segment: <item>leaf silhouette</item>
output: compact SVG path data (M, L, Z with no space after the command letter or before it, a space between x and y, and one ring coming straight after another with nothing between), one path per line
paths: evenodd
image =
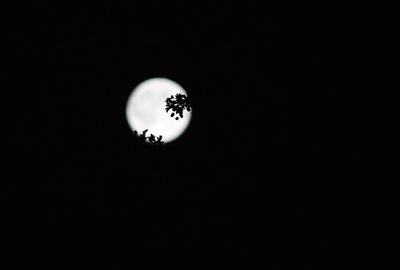
M183 111L186 110L189 112L191 111L192 105L191 101L188 96L179 93L175 95L175 98L172 94L171 97L167 98L166 101L166 112L170 112L168 111L171 110L175 113L171 113L171 117L174 117L177 113L180 117L176 116L175 119L178 120L179 118L183 118Z
M145 130L141 132L143 133L139 134L135 129L134 132L134 133L140 141L148 143L155 145L161 145L165 143L162 141L162 137L161 135L157 137L157 140L155 136L156 135L151 134L148 136L146 136L146 134L148 131L148 129Z

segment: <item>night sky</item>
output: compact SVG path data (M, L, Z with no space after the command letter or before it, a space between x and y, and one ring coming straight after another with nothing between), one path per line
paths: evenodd
M31 142L40 148L33 156L38 178L23 177L9 184L2 192L3 203L21 231L27 223L36 228L31 231L52 254L55 265L84 265L89 269L133 269L139 260L163 263L165 259L185 262L189 270L200 261L210 262L217 260L232 262L239 260L263 263L265 269L338 269L347 247L350 189L360 157L352 114L347 81L350 71L347 63L345 15L328 7L295 7L280 9L268 5L252 4L248 1L238 4L226 1L173 3L169 1L127 1L123 4L115 1L101 1L92 5L37 4L40 11L39 24L23 33L16 32L12 37L19 40L19 54L33 56L40 60L40 65L30 73L38 82L33 88L39 93L40 121L39 131L32 135L23 124L34 119L27 111L15 130L14 138L31 153ZM151 77L166 77L182 85L194 102L192 120L186 132L177 140L161 147L150 146L136 140L125 118L125 107L128 96L137 84ZM29 186L36 190L27 200L19 191ZM18 214L13 210L20 206L25 210Z

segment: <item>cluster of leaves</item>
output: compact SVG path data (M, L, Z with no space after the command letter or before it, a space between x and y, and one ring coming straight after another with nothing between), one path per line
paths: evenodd
M155 145L161 145L165 142L162 141L162 135L156 137L152 134L151 134L148 136L146 136L148 129L146 129L140 134L139 135L137 131L134 131L134 133L141 141L149 143Z
M176 116L174 115L180 115L175 117L176 121L180 118L178 117L183 118L183 112L185 109L189 112L191 111L192 105L191 100L186 95L177 93L174 98L172 94L171 97L167 98L166 101L166 112L168 113L170 109L172 111L171 116L172 117Z

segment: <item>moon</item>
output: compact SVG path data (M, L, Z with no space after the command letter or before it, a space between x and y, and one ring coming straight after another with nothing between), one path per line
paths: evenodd
M164 110L166 104L165 100L172 95L178 94L178 93L187 95L186 91L178 83L166 78L152 78L144 81L135 87L130 95L129 95L126 106L126 116L128 124L133 131L136 130L139 134L144 130L148 129L147 135L154 134L156 137L162 134L162 140L166 143L172 142L181 136L187 128L191 120L191 112L184 111L183 118L177 120Z

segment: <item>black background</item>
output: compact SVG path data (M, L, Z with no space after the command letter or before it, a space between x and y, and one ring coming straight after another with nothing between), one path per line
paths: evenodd
M341 265L351 244L351 193L360 156L357 140L349 76L351 72L348 14L333 6L292 6L284 8L247 2L235 4L227 1L190 3L143 1L119 3L102 1L92 5L36 4L38 24L14 32L10 38L17 40L16 54L35 58L39 64L31 67L30 74L37 82L31 90L39 92L40 130L32 135L27 127L34 117L30 112L24 113L14 129L13 140L33 157L31 162L39 177L22 177L8 182L1 194L14 230L37 236L36 244L47 247L42 254L60 264L71 263L110 269L133 268L140 259L163 263L166 258L195 265L200 261L234 261L261 262L269 269L333 269ZM192 121L185 133L177 140L162 147L145 146L136 140L126 121L125 107L128 96L136 85L150 77L167 77L182 85L195 102ZM33 151L32 145L38 146L39 151ZM29 198L24 195L32 188Z

